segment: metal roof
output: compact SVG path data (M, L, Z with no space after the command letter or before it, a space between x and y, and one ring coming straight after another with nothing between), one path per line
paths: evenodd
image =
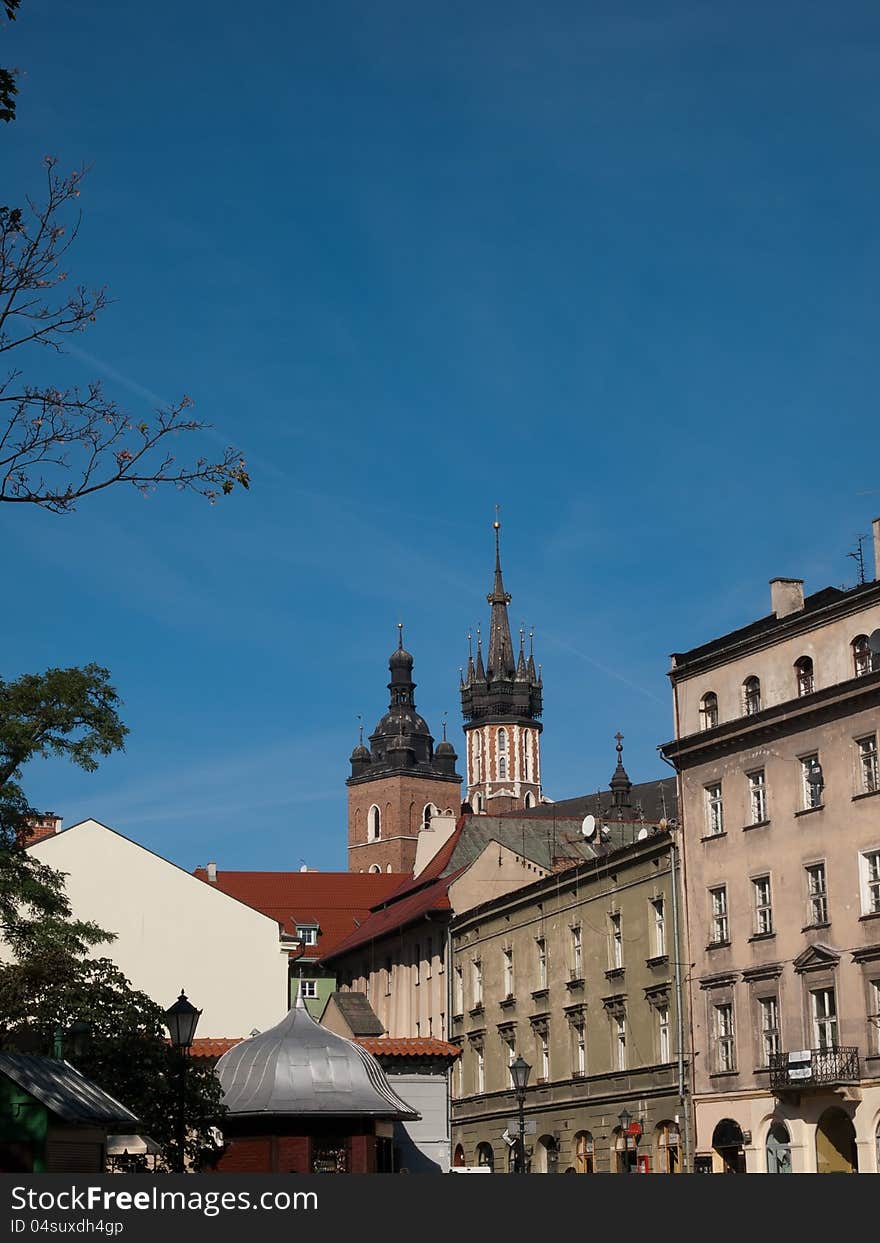
M295 1005L277 1026L235 1046L217 1062L216 1072L224 1092L224 1103L232 1116L266 1115L351 1117L360 1116L414 1121L421 1116L392 1090L376 1058L357 1044L322 1027L310 1016L298 994Z
M139 1119L126 1107L84 1076L66 1061L12 1053L0 1053L0 1073L4 1074L58 1117L70 1123L86 1123L139 1124Z

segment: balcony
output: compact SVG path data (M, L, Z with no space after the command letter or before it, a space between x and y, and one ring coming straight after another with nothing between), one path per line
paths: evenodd
M771 1091L798 1091L856 1084L860 1081L860 1064L858 1047L833 1047L829 1048L777 1053L771 1056L769 1062Z

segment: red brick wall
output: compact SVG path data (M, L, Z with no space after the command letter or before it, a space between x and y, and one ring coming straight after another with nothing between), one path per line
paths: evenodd
M268 1136L249 1138L245 1137L228 1140L228 1145L216 1167L217 1173L258 1173L273 1172L272 1154L273 1138Z
M415 861L417 839L425 805L432 802L441 812L450 807L457 816L460 809L461 791L459 782L402 774L348 786L349 872L368 871L374 863L383 871L412 872ZM374 803L381 809L381 836L378 842L367 843L368 811Z
M305 1134L232 1138L227 1140L227 1147L216 1167L216 1172L225 1174L232 1173L296 1173L307 1174L311 1172L311 1138ZM349 1138L350 1173L376 1173L376 1137L372 1134L356 1134Z

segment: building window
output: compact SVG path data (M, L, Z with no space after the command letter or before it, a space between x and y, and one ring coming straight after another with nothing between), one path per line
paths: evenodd
M547 958L546 943L543 938L537 938L536 943L538 974L538 985L541 990L547 988Z
M760 682L757 677L751 676L744 681L743 686L743 709L744 715L749 716L753 715L761 711L761 697Z
M804 656L795 663L795 668L798 696L801 697L812 693L814 689L814 670L812 658Z
M318 927L313 925L307 926L297 925L296 931L298 938L303 945L312 946L317 945L318 939Z
M505 728L498 729L497 740L499 753L504 753L507 749L507 734Z
M611 961L612 969L619 969L624 967L622 924L622 917L620 913L612 913L609 917L611 932Z
M725 885L710 889L712 945L728 944L729 940L728 911L727 904L727 890Z
M318 997L317 985L317 981L313 980L300 980L300 990L301 996L305 999L314 999Z
M873 793L880 789L880 774L878 774L878 757L877 738L876 733L857 740L856 744L858 751L860 793Z
M771 884L769 875L753 879L753 888L755 915L755 930L757 935L770 934L773 930Z
M763 824L768 818L767 811L767 794L764 768L747 774L749 789L749 800L751 819L751 825Z
M367 820L368 826L368 841L374 841L379 840L381 832L381 815L379 807L375 804L370 807Z
M480 960L477 959L472 961L472 972L473 1002L474 1008L482 1006L483 999L482 976L482 965Z
M718 723L718 699L715 693L710 691L704 694L700 702L700 721L702 730L707 730L715 727Z
M549 1081L550 1075L549 1033L545 1031L539 1034L540 1056L541 1078L545 1081Z
M821 807L823 796L823 787L821 783L821 768L818 754L815 753L801 758L802 808L806 810ZM815 769L819 769L819 773L814 775Z
M652 900L651 904L653 912L653 944L654 956L658 957L666 955L665 918L665 902L661 896Z
M877 665L877 659L870 650L868 635L859 635L852 642L853 659L855 676L860 676L870 673Z
M506 997L512 997L514 993L514 967L513 948L508 948L503 951L504 963L504 984Z
M571 929L572 946L572 957L571 978L578 979L582 978L583 967L582 960L582 931L580 926L576 926Z
M716 836L724 833L724 825L722 795L722 787L720 783L709 785L704 788L705 800L707 836Z
M714 1007L715 1017L716 1066L719 1073L726 1073L734 1071L736 1067L733 1009L732 1003L722 1003Z
M837 1023L835 990L831 988L824 988L811 991L814 1040L814 1046L820 1050L829 1050L835 1048L837 1044Z
M453 972L454 990L454 1005L456 1014L461 1015L464 1009L463 1000L463 974L461 965L456 965Z
M507 1049L508 1081L508 1087L511 1088L515 1087L513 1076L510 1068L516 1059L516 1039L514 1035L505 1035L503 1039Z
M868 1048L874 1056L880 1055L880 979L875 979L868 982L869 997L868 1002Z
M627 1044L626 1021L625 1016L619 1014L615 1019L616 1057L617 1069L620 1071L626 1070L627 1066L626 1046Z
M880 850L864 852L860 857L862 914L867 915L880 913Z
M780 1049L779 1014L777 997L773 996L759 999L759 1009L761 1040L762 1066L769 1066L772 1056L778 1053Z
M573 1025L574 1046L573 1073L582 1076L586 1074L586 1040L585 1025L583 1020Z
M477 1046L475 1050L476 1064L476 1090L478 1094L482 1094L485 1089L485 1062L484 1053L482 1047Z
M594 1142L591 1132L582 1132L575 1136L575 1161L576 1173L583 1174L592 1174L594 1170Z
M657 1020L658 1042L659 1062L662 1064L670 1061L670 1044L669 1011L668 1006L661 1006L657 1008Z
M499 757L498 764L498 769L499 779L503 780L507 778L507 761L506 756L503 755Z
M828 912L826 874L824 861L807 866L805 870L807 879L808 899L807 922L808 926L825 925L828 921Z

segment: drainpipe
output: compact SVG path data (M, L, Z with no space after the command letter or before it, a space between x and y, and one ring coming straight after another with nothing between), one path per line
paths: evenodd
M683 996L681 974L681 947L679 929L678 904L676 870L676 847L674 838L670 838L670 865L672 900L673 930L675 950L675 986L677 1021L677 1044L678 1048L677 1065L678 1093L684 1118L683 1135L683 1172L690 1172L690 1130L689 1109L686 1097L684 1074L683 1038L684 1034L683 1007Z
M451 920L446 925L445 969L446 979L446 1040L451 1043L452 1002L452 974L453 970L452 955ZM453 1168L452 1121L452 1101L454 1062L450 1061L447 1070L447 1126L449 1171Z

